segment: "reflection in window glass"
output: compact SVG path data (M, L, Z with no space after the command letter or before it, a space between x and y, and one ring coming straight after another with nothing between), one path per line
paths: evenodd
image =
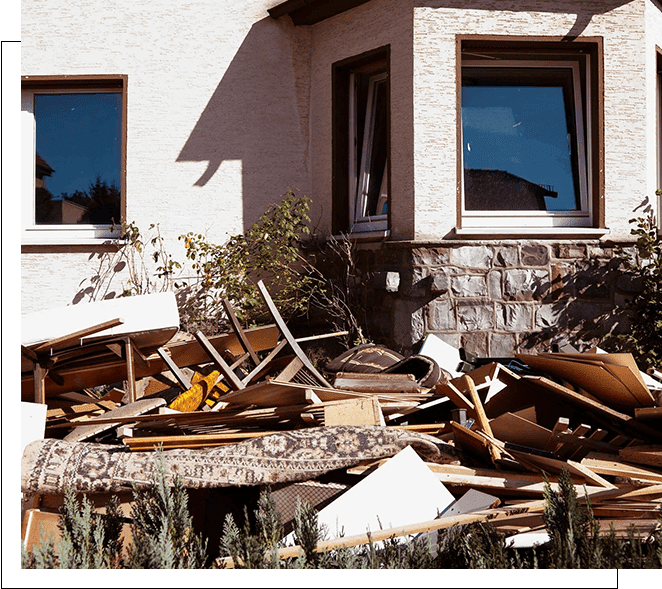
M68 94L35 94L36 147L35 224L110 224L120 222L121 199L121 93L72 93Z
M575 211L581 209L579 188L572 71L563 69L511 68L490 68L464 67L463 72L462 105L463 157L465 210L510 210Z

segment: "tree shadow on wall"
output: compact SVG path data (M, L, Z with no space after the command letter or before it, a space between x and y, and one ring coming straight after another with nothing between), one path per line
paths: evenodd
M291 24L277 22L269 17L253 24L228 67L177 158L178 162L207 162L207 168L199 178L192 180L195 186L206 186L226 160L240 160L242 164L243 221L245 229L256 221L277 195L282 194L289 188L306 189L307 176L308 104L308 51L302 51L298 44L303 42Z
M619 348L616 343L618 336L629 334L636 319L627 305L641 290L641 279L624 269L618 256L610 257L600 257L574 262L568 271L559 273L552 281L551 289L541 302L547 307L543 315L539 315L538 323L543 325L539 330L528 335L521 344L527 349L549 349L552 344L570 344L581 350L596 346L612 349ZM651 199L647 197L632 211L647 216L653 215L654 209ZM636 249L633 245L624 247L624 253L630 256L636 256ZM605 242L605 250L614 250L614 242Z

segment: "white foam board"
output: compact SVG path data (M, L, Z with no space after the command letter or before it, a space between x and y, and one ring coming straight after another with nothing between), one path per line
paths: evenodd
M33 441L43 439L45 435L45 427L47 412L47 405L27 402L21 402L21 456L27 444Z
M433 359L442 368L449 372L455 378L463 375L463 373L457 370L459 365L462 360L460 356L459 350L444 341L434 334L428 334L424 339L420 349L418 353Z
M430 470L412 448L408 446L319 512L317 521L327 527L327 539L362 534L372 531L433 520L454 501L454 497ZM287 544L294 544L294 534L290 533L286 538Z

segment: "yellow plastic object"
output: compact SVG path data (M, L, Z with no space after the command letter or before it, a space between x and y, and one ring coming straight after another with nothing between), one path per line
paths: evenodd
M175 410L183 412L191 412L198 409L208 397L211 389L213 389L216 382L220 375L220 372L215 370L206 376L195 373L192 379L192 386L173 400L168 407Z

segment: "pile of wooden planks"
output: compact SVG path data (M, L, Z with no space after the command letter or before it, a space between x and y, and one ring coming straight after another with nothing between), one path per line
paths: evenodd
M339 335L334 333L295 339L284 323L262 283L260 289L274 320L271 325L243 330L227 300L226 310L233 332L208 338L202 332L137 353L131 339L99 339L83 344L78 333L23 349L23 357L32 360L34 370L23 373L23 400L35 391L47 406L45 436L75 441L122 444L133 452L152 452L156 449L203 448L239 443L255 437L302 428L348 425L406 429L431 436L452 445L462 454L461 464L426 464L427 470L459 501L469 493L481 492L482 509L462 511L465 502L456 504L454 515L428 522L411 521L406 534L442 529L456 523L490 519L502 533L515 537L545 533L542 517L543 494L547 484L556 490L562 469L568 470L580 497L589 496L601 527L625 536L630 527L646 536L655 529L662 509L662 432L661 381L639 371L630 354L607 354L595 349L588 352L520 354L512 364L496 361L446 366L452 378L425 389L409 374L336 373L333 378L311 362L300 345L308 340ZM324 480L347 490L366 480L388 462L384 460L355 465ZM368 541L355 536L328 542L328 548ZM403 529L381 530L379 538L401 533ZM102 396L91 388L108 383ZM85 330L88 335L100 327Z

